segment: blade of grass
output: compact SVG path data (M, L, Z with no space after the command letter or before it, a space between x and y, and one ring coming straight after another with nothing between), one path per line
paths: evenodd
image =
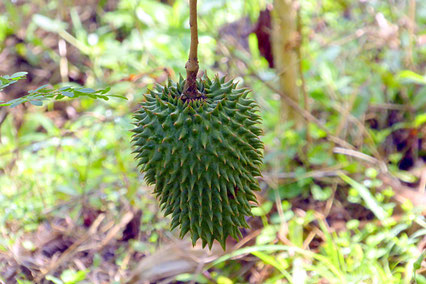
M206 269L210 269L212 267L218 264L228 260L234 257L261 251L266 252L272 252L285 251L294 252L306 257L314 259L318 261L328 268L339 280L338 284L339 283L347 283L344 275L330 262L328 258L319 254L306 250L300 248L283 245L264 245L260 246L255 246L243 248L232 252L221 257L216 260L206 267Z
M327 227L324 222L324 220L320 219L319 222L320 227L322 232L323 232L325 239L325 243L323 246L326 253L329 258L335 266L340 268L341 269L345 269L344 261L344 257L342 254L341 250L335 243L332 236L327 228Z
M364 201L365 201L367 208L371 210L379 220L383 221L387 216L386 212L384 210L379 204L372 194L371 193L368 188L354 180L342 173L339 173L339 177L344 181L355 189L359 194Z
M286 271L286 268L273 257L260 251L253 251L255 252L251 252L251 254L257 257L265 263L270 265L274 267L281 272L284 277L290 282L291 282L292 278L290 274Z

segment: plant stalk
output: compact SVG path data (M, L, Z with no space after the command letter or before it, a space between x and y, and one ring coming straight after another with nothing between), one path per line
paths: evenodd
M183 93L185 98L191 100L196 99L200 97L198 90L196 81L199 68L197 52L198 50L198 38L197 15L197 0L190 0L190 24L191 40L189 56L188 60L185 66L187 76L185 84Z

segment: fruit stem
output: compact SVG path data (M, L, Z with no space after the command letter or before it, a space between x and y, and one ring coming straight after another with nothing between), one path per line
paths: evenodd
M188 60L185 66L186 72L187 72L187 76L183 92L184 96L188 99L193 100L198 98L200 94L199 94L196 81L199 68L198 60L197 56L198 42L197 14L197 0L190 0L190 24L191 40L189 56Z

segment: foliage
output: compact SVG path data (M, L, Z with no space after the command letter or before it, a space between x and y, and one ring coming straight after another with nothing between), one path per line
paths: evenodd
M51 281L55 284L73 284L78 283L85 279L88 271L81 270L77 271L70 270L66 270L61 273L60 279L56 277L49 275L46 278L46 280L50 280Z
M109 87L97 91L91 88L77 87L65 86L58 89L49 89L47 84L42 86L41 86L34 90L30 90L28 94L19 98L11 100L7 102L0 102L0 106L8 106L12 108L17 106L23 103L28 102L36 106L42 106L44 100L52 99L56 101L65 98L77 98L86 96L93 99L98 99L109 100L109 97L116 97L126 99L128 99L124 97L115 95L107 94L111 88ZM25 78L26 72L19 72L12 75L5 75L0 77L0 92L6 87L17 82L18 81Z
M0 91L1 91L6 87L15 83L21 79L25 78L25 74L26 76L27 72L19 72L10 76L8 75L1 76L0 79L1 83L0 84Z
M400 265L404 265L406 271L414 271L414 262L419 256L415 244L426 235L425 229L412 236L402 234L399 239L397 236L411 225L412 221L407 219L398 224L394 221L389 220L388 224L379 231L374 225L370 224L364 228L359 228L359 224L354 220L346 225L348 230L335 234L330 234L324 220L312 218L312 212L308 212L307 217L301 219L296 217L289 220L289 226L304 227L314 220L319 221L321 231L326 238L318 253L303 248L303 240L298 236L293 237L289 240L293 245L279 245L260 242L256 245L235 251L216 260L212 265L218 265L225 261L235 257L247 254L251 254L257 257L263 262L276 268L276 273L270 276L271 282L284 278L291 283L318 283L322 278L334 283L358 283L362 281L374 281L378 283L399 282L407 282L413 275L403 275ZM275 226L277 228L269 233L274 236L278 233L279 226ZM424 218L416 221L424 223Z

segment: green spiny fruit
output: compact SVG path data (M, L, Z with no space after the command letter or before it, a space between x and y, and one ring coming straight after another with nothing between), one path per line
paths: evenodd
M216 238L224 249L227 236L237 239L241 236L240 227L249 227L244 217L251 215L250 201L257 202L253 192L260 189L255 177L261 175L260 170L263 154L263 144L258 136L263 132L259 129L260 117L257 113L257 104L247 96L249 90L237 88L237 84L217 77L213 80L205 77L198 80L197 84L201 97L194 100L186 99L182 94L185 81L181 78L178 83L169 81L167 86L158 86L145 95L145 100L134 116L136 123L132 142L135 150L138 166L145 175L145 179L148 184L155 184L154 192L166 216L172 214L171 228L180 227L182 237L189 232L194 245L198 238L202 240L203 248L207 243L210 248Z

